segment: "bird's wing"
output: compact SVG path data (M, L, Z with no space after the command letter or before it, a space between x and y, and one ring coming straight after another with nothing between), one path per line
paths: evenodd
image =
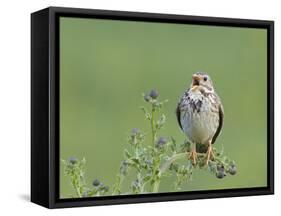
M220 100L218 96L217 97L218 102L219 106L218 108L219 120L219 124L217 129L212 139L212 145L216 140L221 131L223 125L224 115L224 110Z
M181 123L181 118L180 114L181 116L180 111L180 102L179 102L176 109L176 114L178 123L181 129L183 130Z
M181 97L179 102L178 103L176 110L176 114L178 123L182 131L183 129L183 128L181 124L181 108L183 100L188 97L190 88L188 88L185 92L183 96Z

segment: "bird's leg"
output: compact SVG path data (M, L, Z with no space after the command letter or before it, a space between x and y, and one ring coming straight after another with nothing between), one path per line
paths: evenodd
M191 159L194 166L196 164L197 156L196 147L196 143L192 143L192 149L189 156L189 159Z
M211 158L214 158L214 153L213 152L211 140L208 141L207 157L206 161L206 164L207 166Z

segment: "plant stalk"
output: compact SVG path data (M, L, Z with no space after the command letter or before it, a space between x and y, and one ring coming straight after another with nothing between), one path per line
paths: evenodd
M159 189L160 183L160 179L158 180L156 180L153 185L153 190L152 191L153 193L157 193ZM160 177L159 176L159 178L160 178Z
M155 127L154 120L155 109L153 103L152 105L151 119L151 123L152 137L152 146L154 146L155 145L156 133Z

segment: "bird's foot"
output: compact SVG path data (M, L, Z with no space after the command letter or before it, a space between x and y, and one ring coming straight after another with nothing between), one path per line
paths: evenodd
M191 160L192 160L192 164L195 165L196 165L197 159L197 154L196 150L192 150L190 153L188 158Z
M207 152L206 165L208 165L210 160L214 158L214 154L211 143L208 147Z

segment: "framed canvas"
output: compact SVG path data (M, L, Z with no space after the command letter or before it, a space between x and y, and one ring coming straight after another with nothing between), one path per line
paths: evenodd
M274 194L274 188L274 67L274 25L272 21L192 16L50 7L31 14L31 202L50 208L180 200Z

